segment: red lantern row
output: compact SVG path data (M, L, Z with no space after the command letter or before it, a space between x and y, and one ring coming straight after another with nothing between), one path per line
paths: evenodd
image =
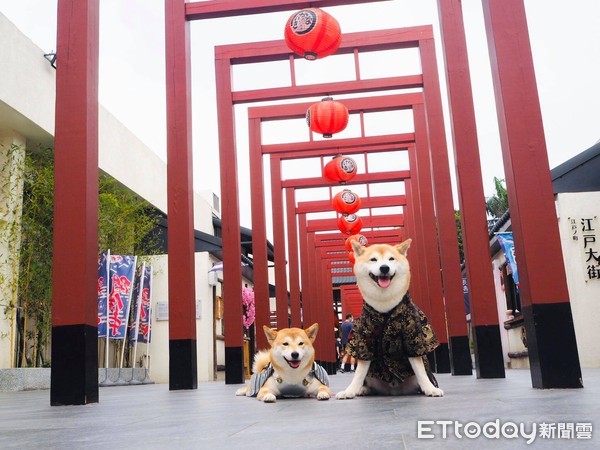
M360 209L361 205L361 201L360 197L348 189L344 189L343 191L339 192L333 197L332 201L332 205L335 211L341 214L351 214L355 213Z
M355 259L354 252L352 246L352 241L358 241L361 245L365 246L369 243L368 242L367 238L363 235L359 234L355 234L347 238L345 242L345 246L349 253L348 252L348 257L351 263L353 264L355 263Z
M319 102L312 104L307 111L306 116L307 123L311 131L322 134L324 138L331 138L336 133L343 131L347 126L349 118L349 111L343 103L333 100L332 97L325 97Z
M338 219L337 224L340 231L345 234L350 235L359 233L363 226L363 221L358 215L354 214L350 214L346 215L341 215Z
M339 48L341 41L341 30L339 24L336 19L329 14L317 8L307 8L293 14L289 19L286 25L284 35L287 46L295 53L303 57L308 60L314 60L328 56L334 53Z
M355 161L349 157L341 155L338 155L326 164L323 170L323 176L330 181L342 184L351 179L357 174L357 166Z

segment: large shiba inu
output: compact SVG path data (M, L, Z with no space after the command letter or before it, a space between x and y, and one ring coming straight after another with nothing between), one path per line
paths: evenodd
M357 359L357 368L350 385L335 396L339 399L351 399L358 395L380 394L385 395L400 395L422 393L428 396L443 396L443 391L437 387L437 382L429 369L425 355L437 347L438 343L432 328L424 314L410 299L408 292L410 281L410 268L406 256L411 240L409 239L395 246L380 244L365 247L356 241L352 242L355 259L354 271L359 289L364 299L362 314L355 322L347 348L351 355Z
M275 402L277 397L308 397L315 396L319 400L328 400L331 396L328 376L325 370L315 362L315 350L313 346L318 330L318 324L316 323L305 330L298 328L287 328L277 331L266 326L263 327L266 336L271 347L268 351L264 350L257 353L253 361L252 376L250 382L244 387L237 390L236 395L256 396L258 400L265 402Z

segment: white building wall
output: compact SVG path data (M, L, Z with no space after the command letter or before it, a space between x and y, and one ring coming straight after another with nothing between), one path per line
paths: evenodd
M0 13L0 59L2 66L0 73L0 127L13 129L27 138L39 142L50 143L54 132L55 118L54 114L55 104L55 70L44 57L44 52L18 30L5 16ZM12 108L11 115L6 114L7 110Z
M510 350L508 332L504 327L504 323L507 319L506 308L506 298L501 281L499 268L507 261L502 251L500 251L493 256L492 261L493 275L496 299L497 299L497 310L501 340L502 350L504 362L506 367L510 361L508 354Z
M589 242L593 239L588 238L587 250L591 249L597 252L595 256L600 256L600 192L584 192L582 193L559 193L556 200L559 219L559 226L572 312L581 366L587 368L600 367L600 327L597 322L600 315L600 278L588 279L587 269L592 261L585 261L590 256L585 253L583 235L594 236L595 242ZM583 231L581 219L591 219L592 231Z
M152 341L148 351L145 345L140 344L137 352L138 358L147 352L150 354L150 378L157 383L169 383L169 320L158 320L161 304L169 304L168 272L168 255L151 256L151 261L153 277L152 292ZM197 367L198 381L215 381L214 371L215 357L213 346L213 287L209 285L207 273L212 266L213 260L207 252L195 254L196 283L195 288L195 295L197 310L196 329L197 351Z

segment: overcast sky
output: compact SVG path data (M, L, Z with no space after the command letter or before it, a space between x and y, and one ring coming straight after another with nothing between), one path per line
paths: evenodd
M525 0L550 166L554 167L593 145L600 137L600 2L596 0ZM100 47L100 102L162 158L166 160L165 127L164 0L101 0ZM195 22L192 26L194 185L197 190L208 190L219 194L217 136L214 78L214 45L282 39L284 25L291 12ZM493 177L504 178L485 32L480 0L463 0L463 5L476 113L485 196L494 194ZM440 68L442 64L436 0L393 0L371 4L328 8L340 23L343 32L350 32L433 24ZM48 52L56 49L56 0L0 0L0 11L43 50ZM236 107L240 179L241 225L250 226L250 220L245 205L249 203L245 141L245 107ZM248 68L234 73L235 87L248 88L279 84L278 67ZM301 61L297 72L307 83L334 76L346 62L330 58L310 63ZM361 72L371 70L374 76L382 76L398 62L385 60L385 54L379 59L361 61ZM272 129L272 142L289 142L291 133ZM400 69L409 73L412 63L409 55ZM289 167L287 177L298 177ZM387 122L383 120L373 124L373 129ZM373 133L388 133L383 129ZM299 135L307 135L304 128Z

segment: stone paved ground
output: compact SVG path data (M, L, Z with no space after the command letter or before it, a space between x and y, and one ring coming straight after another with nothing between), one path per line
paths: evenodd
M222 382L201 383L196 391L169 391L167 385L149 385L100 388L100 403L81 406L50 407L48 390L13 392L0 392L0 449L107 449L113 447L132 449L404 449L498 449L511 448L600 449L600 369L584 370L584 389L566 390L539 390L531 388L529 370L507 370L507 379L478 380L475 376L436 375L446 394L444 398L408 397L368 397L345 400L284 399L272 404L263 404L255 399L234 396L237 385L226 385ZM351 379L352 374L339 374L331 377L333 392L341 391ZM522 424L527 435L536 427L532 444L528 446L526 437L511 427ZM544 430L554 434L554 439L541 438ZM472 435L481 434L478 438L466 437L465 433Z

